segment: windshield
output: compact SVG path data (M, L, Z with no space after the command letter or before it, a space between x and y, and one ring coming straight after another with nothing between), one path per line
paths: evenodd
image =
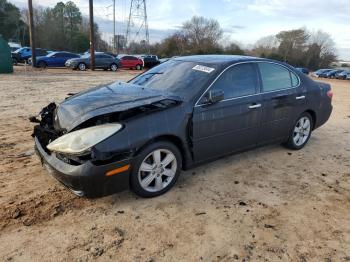
M20 48L16 50L15 53L19 53L27 48Z
M47 57L51 57L56 54L58 54L56 52L52 52L48 54Z
M215 66L208 67L199 63L184 61L171 60L157 66L146 72L129 81L130 83L142 86L148 88L162 90L171 92L184 98L189 98L196 94L211 77L215 72Z
M90 58L90 54L85 54L80 57L82 58Z

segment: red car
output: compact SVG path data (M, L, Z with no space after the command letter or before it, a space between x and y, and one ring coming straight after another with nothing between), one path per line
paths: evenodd
M134 56L127 56L129 55L121 57L120 62L120 64L122 68L127 68L139 70L142 70L144 66L144 64L143 60Z

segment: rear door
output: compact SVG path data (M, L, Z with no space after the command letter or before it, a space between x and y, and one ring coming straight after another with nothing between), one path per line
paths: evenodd
M270 62L258 62L258 66L261 78L262 98L262 121L261 132L259 132L259 139L260 143L268 143L285 139L289 135L290 129L293 125L298 111L298 107L303 107L306 100L306 90L299 89L300 81L298 76L287 68L279 64Z
M194 108L193 119L193 141L195 161L199 162L244 149L255 146L257 142L258 133L261 117L261 97L258 91L258 73L256 65L252 63L244 63L229 67L217 78L203 97ZM204 99L206 95L211 90L223 90L225 99L217 103L209 105L204 103Z

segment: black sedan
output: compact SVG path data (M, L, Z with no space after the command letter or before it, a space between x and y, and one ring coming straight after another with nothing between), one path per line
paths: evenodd
M77 194L91 197L109 194L129 187L137 194L143 197L152 197L165 193L174 185L181 171L226 155L273 143L282 143L288 148L298 150L304 147L310 138L312 131L324 124L332 113L332 92L329 84L314 81L289 65L271 60L239 56L218 56L192 56L175 58L156 67L134 78L127 83L117 82L90 89L70 97L58 105L52 103L41 111L41 119L31 118L31 122L38 122L34 129L35 148L43 163L52 175Z
M110 69L112 71L117 71L120 66L120 62L119 59L105 53L95 53L95 68L98 69L102 69L106 70ZM65 62L65 66L69 68L76 69L80 69L78 70L84 71L90 67L90 54L88 53L80 57L81 58L76 58L70 59Z

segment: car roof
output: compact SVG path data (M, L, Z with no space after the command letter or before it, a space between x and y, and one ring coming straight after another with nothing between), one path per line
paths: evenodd
M181 61L195 62L199 63L214 64L229 64L237 62L250 61L271 61L267 59L248 56L232 55L194 55L192 56L184 56L173 58L174 60Z

